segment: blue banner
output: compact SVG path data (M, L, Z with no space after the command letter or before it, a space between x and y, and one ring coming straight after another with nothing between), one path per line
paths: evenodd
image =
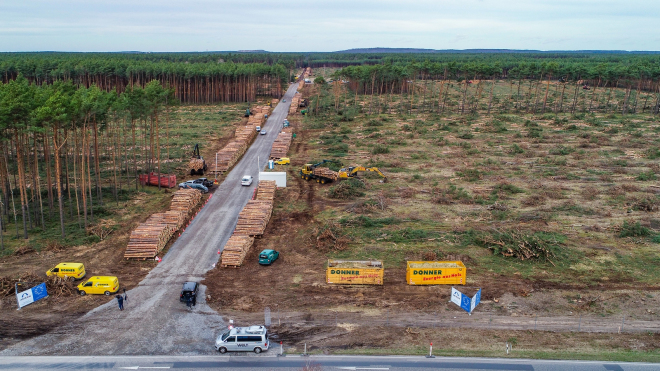
M479 289L475 296L471 298L459 291L452 287L451 301L463 309L467 312L471 314L471 313L480 302L481 294L481 289Z
M46 283L44 282L39 285L32 288L33 298L34 301L36 301L44 298L48 296L47 292Z

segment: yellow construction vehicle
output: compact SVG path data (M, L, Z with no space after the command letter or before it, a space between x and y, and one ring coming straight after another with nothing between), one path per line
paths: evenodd
M358 172L375 172L383 178L383 182L387 182L387 177L376 167L366 168L363 166L352 166L354 167L349 167L341 169L338 173L339 179L347 179L356 176Z

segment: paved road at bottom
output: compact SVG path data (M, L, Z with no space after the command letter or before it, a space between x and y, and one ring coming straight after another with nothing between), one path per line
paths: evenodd
M275 107L265 126L268 134L258 136L241 160L227 176L211 198L169 250L160 264L152 270L137 287L129 291L124 311L119 311L115 300L94 309L75 321L44 335L20 342L2 351L0 355L127 355L151 354L186 355L211 354L215 352L213 347L215 338L221 329L226 327L222 317L205 303L205 286L200 288L196 307L190 310L178 300L183 281L200 281L219 259L218 254L232 233L240 212L252 195L257 183L259 169L263 169L267 163L272 145L287 115L291 99L297 90L297 84L292 84L285 95L286 103L282 102ZM241 187L240 180L245 173L254 176L255 181L251 187Z
M476 370L565 371L637 371L658 370L658 364L642 363L621 363L590 361L566 361L514 359L441 357L430 359L424 357L398 356L317 356L303 357L297 356L277 357L273 354L266 354L260 357L241 354L219 356L110 356L86 357L0 357L0 370L43 370L47 369L122 370L213 370L220 369L229 371L234 370L299 370L306 365L320 366L324 370L383 370L428 370L432 369L445 371L458 370L465 371Z

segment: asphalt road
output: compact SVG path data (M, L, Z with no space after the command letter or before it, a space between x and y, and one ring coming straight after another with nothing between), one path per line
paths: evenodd
M108 369L119 370L210 370L221 369L229 371L234 370L299 370L306 365L318 366L313 370L321 369L326 370L430 370L501 370L542 371L637 371L658 370L658 364L640 363L620 363L589 361L562 361L544 360L441 357L431 359L422 357L370 356L320 356L302 357L298 356L276 357L272 355L259 357L234 355L230 356L142 356L58 357L0 357L0 370L48 370L57 369L102 370Z
M18 343L0 353L5 356L18 355L195 355L216 353L213 347L216 335L227 325L222 317L206 304L205 286L200 288L196 307L190 310L178 299L184 281L200 281L219 259L218 253L232 234L240 212L252 195L257 183L259 169L266 166L272 145L287 115L291 99L297 90L297 84L292 84L285 95L286 103L280 102L274 109L265 126L267 134L258 136L241 160L227 176L211 198L169 250L159 265L151 271L137 287L129 291L124 311L119 311L116 301L112 301L93 310L77 320L47 334ZM242 187L239 180L246 174L254 176L255 182L249 187Z

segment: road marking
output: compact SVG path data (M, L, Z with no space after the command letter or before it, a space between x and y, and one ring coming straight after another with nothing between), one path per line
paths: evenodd
M389 370L389 368L385 368L367 367L361 367L363 368L357 367L338 367L336 368L347 370Z
M153 366L155 367L143 366L130 366L126 367L119 367L122 369L129 369L133 370L144 369L169 369L172 367L159 367Z

